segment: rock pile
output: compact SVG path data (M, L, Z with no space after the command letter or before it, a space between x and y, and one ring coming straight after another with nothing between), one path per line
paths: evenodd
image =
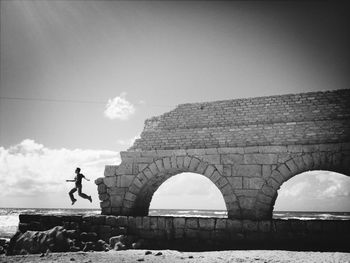
M67 230L61 226L57 226L46 231L27 231L23 233L19 231L11 238L6 250L1 248L6 245L3 241L1 244L0 251L4 251L7 255L26 254L44 254L50 252L57 252L98 251L107 251L113 249L118 250L142 248L144 241L133 236L122 235L111 237L108 243L98 238L97 234L93 232L79 232L76 230Z

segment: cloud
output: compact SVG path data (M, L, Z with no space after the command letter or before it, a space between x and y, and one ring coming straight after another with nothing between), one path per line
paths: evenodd
M283 196L296 197L300 197L306 188L310 186L308 182L299 182L291 185L287 185L284 187L283 188L284 184L279 191L280 192L279 195Z
M26 139L20 143L8 148L0 147L0 176L1 180L0 189L0 198L4 203L7 198L11 198L23 196L28 196L51 195L61 191L65 191L67 187L72 187L72 185L66 183L65 180L74 178L74 171L75 167L80 167L85 175L92 180L103 176L104 166L107 164L117 164L120 162L118 152L105 150L61 149L50 149L41 144L35 142L34 140ZM89 187L96 188L92 182Z
M124 92L112 99L109 99L105 108L104 114L107 118L112 119L116 119L125 120L129 119L130 116L135 113L135 108L133 104L126 100L126 93Z

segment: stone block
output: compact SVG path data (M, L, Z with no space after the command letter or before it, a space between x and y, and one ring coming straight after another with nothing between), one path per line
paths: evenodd
M213 173L214 173L215 169L213 166L209 165L205 171L204 175L209 178L210 178Z
M244 164L276 164L277 162L277 155L275 154L265 154L258 153L254 154L244 154L244 159L243 157Z
M264 193L264 194L272 197L276 194L276 190L272 187L268 185L264 185L262 188L262 193Z
M142 223L142 228L148 230L150 229L150 217L146 216L144 218L143 216Z
M151 163L149 166L149 168L153 175L157 175L159 172L158 168L157 167L156 163Z
M149 151L145 151L141 152L141 157L154 157L158 156L156 151L155 150L151 150Z
M166 228L166 221L164 217L158 217L158 229L163 230L167 229Z
M97 178L95 181L95 184L98 185L103 183L103 177L99 177L101 178Z
M157 167L160 172L164 171L165 170L164 166L163 161L162 159L157 159L159 160L155 160L157 161L155 162Z
M186 152L188 155L197 156L201 156L206 154L205 149L187 149Z
M117 166L113 165L106 165L105 168L104 173L104 177L115 176L116 176L116 170Z
M255 189L259 190L264 185L265 181L265 180L260 177L243 177L243 189Z
M108 200L110 196L108 195L110 194L105 193L103 194L99 194L99 200L103 201Z
M136 195L130 192L127 192L125 195L125 199L131 201L135 201L137 197Z
M239 203L241 208L244 209L250 209L254 208L255 203L256 199L252 197L243 197L239 198ZM242 191L244 191L243 189Z
M243 155L239 154L222 154L221 157L221 163L224 165L233 165L242 164L243 162Z
M197 172L200 174L204 174L204 173L208 166L208 164L204 162L200 162L200 163L197 168L196 171Z
M144 169L148 167L148 164L141 163L143 164L138 164L138 171L140 172L144 170Z
M260 204L263 206L263 204L267 204L271 205L272 201L272 196L266 195L262 193L260 193L259 195L258 193L257 200L262 203ZM265 207L258 207L264 209Z
M223 173L222 171L223 176L227 177L232 176L232 166L230 165L223 165Z
M164 158L163 161L165 170L170 170L171 169L171 165L170 158L168 157L166 158Z
M218 171L215 170L210 177L210 180L214 183L220 188L220 185L219 181L220 179L224 180L220 182L224 184L228 182L223 178L221 176L218 172Z
M270 177L267 181L268 185L270 186L277 191L280 187L281 184L276 181L275 179L271 178Z
M319 146L317 145L304 145L302 146L302 150L304 153L308 153L317 152L319 150Z
M293 174L285 164L281 164L277 169L283 177L285 179L283 180L288 180L289 178L293 176Z
M269 177L270 177L272 169L271 170L271 165L262 165L262 176L265 180L266 179Z
M102 209L104 208L108 208L112 205L111 204L109 200L105 200L101 202L100 201L100 206Z
M287 148L288 152L293 153L301 153L302 151L302 145L288 145Z
M199 227L200 229L209 230L213 230L215 225L215 219L211 218L200 218L198 219Z
M139 217L135 217L135 225L137 229L141 229L143 226L143 224L142 220L143 222L143 217L137 216Z
M176 169L177 168L177 164L176 157L175 156L171 156L170 160L171 162L171 168Z
M153 178L154 176L150 169L148 168L147 168L143 170L143 174L149 179Z
M260 177L262 174L262 169L261 165L251 165L245 164L247 165L240 165L237 167L233 168L234 174L233 172L233 176L237 176L252 177Z
M204 161L210 164L216 165L214 164L220 164L220 155L216 154L212 154L210 155L204 155L202 158Z
M123 198L122 196L118 195L112 195L110 196L111 206L114 207L118 207L122 206Z
M232 187L235 189L242 189L243 187L243 178L241 177L231 177L227 178L227 179Z
M173 155L173 151L171 150L156 150L158 158L159 157L169 157Z
M142 172L138 174L136 178L141 182L141 185L145 185L148 181L149 180L143 172Z
M106 193L107 192L107 188L105 184L99 184L98 187L98 193L101 194Z
M244 148L244 153L258 153L259 151L259 147L257 146L249 146Z
M217 218L219 219L216 219L215 229L218 230L225 230L227 226L226 221L227 223L227 219L221 218Z
M115 177L107 177L103 178L103 180L104 184L108 187L112 187L118 185L116 184L117 182L117 177L113 176Z
M151 230L155 230L158 229L158 222L157 217L150 217L150 228Z
M217 154L218 153L218 149L216 148L207 148L206 147L205 152L207 155Z
M293 173L293 175L297 173L298 173L298 168L294 162L293 159L291 159L287 161L286 164L288 168L291 172L292 175Z
M271 176L273 179L281 185L285 180L285 179L280 173L278 170L273 170Z
M285 146L259 146L259 152L262 153L282 153L287 152L287 147Z
M304 172L306 168L306 166L304 162L302 157L300 156L296 157L293 160L297 167L298 167L298 171L300 172Z
M189 166L189 170L192 171L196 171L196 170L200 163L200 160L196 158L192 158Z
M180 228L185 228L185 218L174 218L173 222L174 226L175 229Z
M177 162L177 167L181 169L182 167L183 169L184 157L183 156L179 156L176 158Z
M194 229L198 229L198 218L186 218L186 224L185 222L186 228Z
M136 177L133 175L121 175L120 178L120 187L129 187L134 179Z
M183 167L188 169L190 165L191 159L191 157L187 156L184 157L184 162Z
M128 163L124 162L122 163L117 167L115 172L116 174L117 175L132 174L132 169L133 165L132 163Z
M313 159L311 155L309 154L305 154L303 155L302 156L303 162L305 163L305 167L309 170L311 170L314 166Z
M218 153L221 154L242 154L244 153L244 149L241 147L229 147L231 148L225 147L221 148L218 148Z

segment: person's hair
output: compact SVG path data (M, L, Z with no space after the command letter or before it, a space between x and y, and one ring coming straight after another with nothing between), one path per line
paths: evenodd
M78 167L77 166L76 171L80 172L82 170Z

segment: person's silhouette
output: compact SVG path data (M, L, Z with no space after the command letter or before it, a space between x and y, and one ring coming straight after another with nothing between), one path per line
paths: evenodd
M75 182L75 187L70 190L69 195L72 202L72 206L77 201L74 197L74 194L77 190L79 196L85 199L87 199L91 202L92 202L92 198L84 193L82 193L82 180L83 178L88 181L90 181L90 180L80 173L81 169L77 167L75 171L76 175L74 180L65 180L68 182Z

